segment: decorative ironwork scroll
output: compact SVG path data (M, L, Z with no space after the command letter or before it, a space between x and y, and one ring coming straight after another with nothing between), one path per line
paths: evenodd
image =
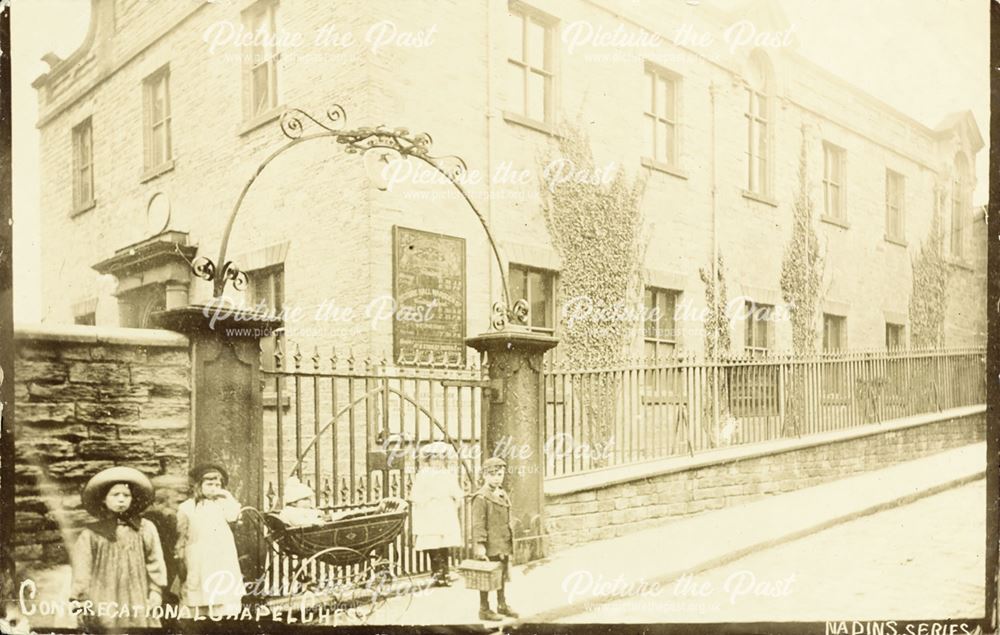
M286 110L279 119L280 130L290 140L264 159L245 184L231 212L223 234L218 258L214 261L202 256L190 265L195 276L214 283L214 297L222 297L227 282L239 291L248 284L247 276L235 263L226 260L229 239L244 198L255 181L270 162L289 149L301 143L312 139L333 137L338 144L343 145L347 153L367 156L375 152L381 153L377 160L385 162L398 159L415 158L425 162L446 178L459 192L480 221L500 271L503 298L493 306L492 327L501 331L510 323L527 324L528 305L522 299L512 304L508 288L505 264L486 220L462 186L461 181L467 173L467 164L458 155L437 156L431 155L432 137L426 132L413 133L407 128L390 128L384 125L346 129L347 115L342 106L335 104L326 109L323 117L317 117L297 108ZM316 128L316 132L306 133L309 127ZM220 268L217 263L224 263Z

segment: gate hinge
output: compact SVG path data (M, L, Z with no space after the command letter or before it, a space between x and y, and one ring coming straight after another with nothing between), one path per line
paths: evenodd
M441 385L445 387L456 387L469 386L478 387L490 393L490 403L503 403L505 398L505 380L498 378L492 378L485 380L441 380Z

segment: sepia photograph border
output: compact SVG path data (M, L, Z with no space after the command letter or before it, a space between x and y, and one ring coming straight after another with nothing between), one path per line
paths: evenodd
M3 0L0 4L0 152L0 414L0 565L3 578L0 584L5 600L16 597L14 562L12 547L14 528L14 422L16 415L14 396L13 306L16 301L12 252L18 229L12 224L12 169L11 58L18 53L10 48L11 1ZM988 233L987 300L987 379L986 440L987 455L986 486L987 497L986 514L985 615L941 621L938 625L945 628L962 624L985 633L997 633L1000 575L1000 505L997 500L1000 480L1000 338L1000 233L994 225ZM575 624L545 624L519 623L490 630L480 626L389 625L331 626L299 625L294 627L272 622L204 625L205 632L240 632L244 633L301 632L402 633L502 632L521 633L774 633L828 633L823 622L788 622L776 619L770 622L751 623ZM991 96L989 170L989 215L996 219L1000 210L1000 2L990 2L990 70ZM926 634L967 632L962 630L917 630L925 620L896 620L897 631ZM60 629L52 632L78 632ZM148 632L166 632L158 628Z

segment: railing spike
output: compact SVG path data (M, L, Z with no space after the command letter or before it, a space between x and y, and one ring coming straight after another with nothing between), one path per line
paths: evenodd
M356 360L353 350L353 345L349 349L349 355L347 359L348 366L348 370L353 371L355 366Z
M274 509L275 505L276 493L274 489L273 482L268 481L268 487L267 492L265 496L268 502L268 509Z
M275 366L276 370L281 370L283 367L283 361L285 356L282 338L276 336L275 341L275 351L273 355L274 356Z
M293 360L295 365L295 369L296 371L300 370L301 360L302 360L302 356L299 344L297 342L295 345L295 352L293 356Z
M331 366L331 371L335 372L337 368L338 362L338 357L336 351L336 347L332 345L331 350L331 354L329 359Z
M314 346L314 353L312 357L313 366L315 371L317 372L320 370L320 366L321 358L319 353L318 346Z

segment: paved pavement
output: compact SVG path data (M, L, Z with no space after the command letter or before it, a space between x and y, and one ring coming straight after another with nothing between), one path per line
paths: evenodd
M819 619L815 608L824 606L826 594L837 592L826 617L855 618L864 612L897 618L939 616L938 609L953 615L978 616L983 610L970 599L983 584L982 549L985 544L984 495L974 487L952 492L958 498L930 498L919 503L928 510L898 509L902 516L880 514L869 523L832 529L838 525L979 481L985 474L985 442L837 481L683 519L608 540L597 541L558 551L545 560L513 568L507 599L522 615L521 622L622 621L622 616L599 618L598 606L621 601L622 597L655 600L655 592L672 593L677 580L690 575L693 583L710 582L718 596L695 596L689 588L683 616L669 621L719 620L718 612L712 613L712 602L721 603L725 579L734 571L730 564L750 556L760 572L751 587L777 594L782 602L769 607L793 607L797 591L803 607L777 616L765 603L745 610L764 619ZM366 621L371 624L477 624L478 595L459 582L451 588L426 590L413 597L392 598ZM881 597L856 604L851 585L819 572L842 572L845 580L857 578L859 592L878 588L884 567L899 568L906 564L912 584L887 596L901 601L883 606ZM811 536L800 556L804 558L801 572L783 565L793 557L772 548ZM946 577L957 582L954 591L942 590L935 583L923 584L950 562L961 562ZM917 585L936 600L916 608L902 600ZM630 613L629 621L664 621L655 606ZM979 544L978 560L964 561L958 555ZM781 582L794 572L797 579L787 585ZM906 548L888 549L906 538ZM921 551L941 551L932 557Z
M984 479L909 504L851 521L665 586L659 594L625 599L600 605L595 610L566 618L566 622L745 622L781 620L810 621L851 618L862 620L899 618L922 619L968 618L984 615L986 487Z

